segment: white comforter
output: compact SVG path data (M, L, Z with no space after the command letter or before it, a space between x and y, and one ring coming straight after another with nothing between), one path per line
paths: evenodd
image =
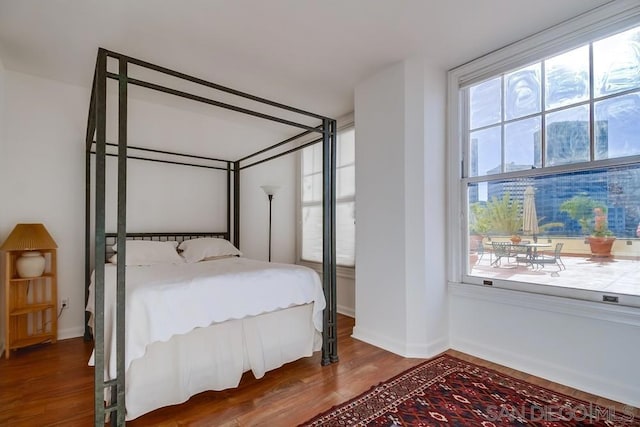
M313 322L316 329L322 333L322 311L326 305L321 283L318 274L310 268L296 265L272 263L235 257L189 264L141 266L127 266L126 281L125 372L130 367L132 361L143 356L148 345L158 341L166 342L174 335L189 333L193 329L232 319L239 319L301 304L313 303ZM105 269L105 375L109 378L116 378L116 321L115 310L116 282L116 265L107 264ZM87 307L87 311L94 313L94 284L92 279Z

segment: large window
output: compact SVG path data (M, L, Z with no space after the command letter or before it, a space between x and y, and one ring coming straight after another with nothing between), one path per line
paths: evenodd
M640 296L640 26L635 26L544 57L460 88L459 127L463 150L463 166L460 188L464 193L465 243L470 255L460 259L463 281L539 291L542 286L600 293L606 302L617 302L620 295Z
M336 219L336 259L339 266L353 267L355 251L355 129L351 126L338 132L337 146ZM323 251L322 214L322 192L323 188L322 177L322 145L318 143L302 150L302 198L302 228L301 257L303 261L322 262Z

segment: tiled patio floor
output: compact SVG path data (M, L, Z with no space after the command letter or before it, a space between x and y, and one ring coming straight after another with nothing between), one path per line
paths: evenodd
M598 259L575 256L561 256L561 258L567 270L558 271L557 265L549 264L540 269L535 269L521 263L516 265L515 258L511 258L507 261L503 259L501 265L495 267L490 265L491 253L485 253L472 270L472 275L479 275L483 277L537 283L572 288L576 288L640 296L640 256L633 259Z

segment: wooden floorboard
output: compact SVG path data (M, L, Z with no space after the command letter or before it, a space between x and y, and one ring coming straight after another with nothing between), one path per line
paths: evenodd
M204 392L193 397L186 403L160 409L127 423L131 426L212 426L221 427L244 426L294 426L333 406L351 398L423 361L425 359L407 359L352 338L354 319L339 315L339 363L324 367L320 366L320 354L288 364L267 374L258 381L250 373L246 373L237 389L215 392ZM0 359L0 426L91 426L93 422L93 368L86 366L93 346L81 337L14 351L10 359ZM623 405L538 378L455 351L449 350L449 354L580 399L623 409Z

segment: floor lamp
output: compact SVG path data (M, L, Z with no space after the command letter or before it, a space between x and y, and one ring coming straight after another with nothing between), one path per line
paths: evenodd
M269 185L263 185L261 187L267 196L269 201L269 217L268 240L268 261L271 262L271 246L272 224L272 203L273 197L275 193L279 188L279 186Z

